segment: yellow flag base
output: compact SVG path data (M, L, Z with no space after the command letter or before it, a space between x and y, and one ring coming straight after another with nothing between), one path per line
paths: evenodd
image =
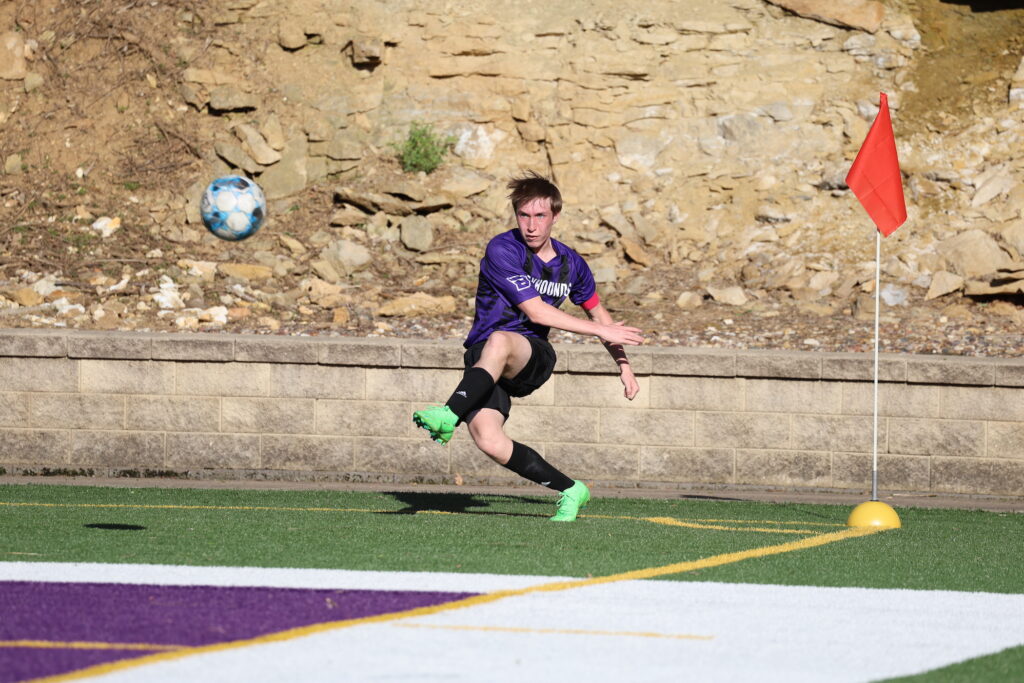
M901 521L898 515L892 507L882 501L867 501L856 506L851 512L847 521L847 527L870 527L901 528Z

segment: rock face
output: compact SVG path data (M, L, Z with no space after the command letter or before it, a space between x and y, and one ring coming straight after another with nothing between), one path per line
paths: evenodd
M428 286L470 297L478 251L487 238L510 224L505 185L509 177L531 168L555 178L567 203L557 236L586 255L604 292L628 297L635 306L686 310L793 303L812 311L854 311L858 296L873 292L872 226L842 180L878 110L878 92L889 93L911 220L884 243L883 278L909 304L1004 286L997 274L1024 272L1024 64L991 76L983 85L998 92L999 106L935 129L905 119L927 64L920 32L902 4L864 0L695 0L685 3L651 0L634 9L610 0L546 5L458 1L442 8L417 0L366 3L318 0L217 3L97 12L119 26L123 45L166 44L160 70L139 57L136 82L100 92L46 70L81 47L83 61L107 45L61 34L63 3L44 0L24 23L31 31L0 34L0 108L0 126L12 140L4 159L6 179L25 188L0 197L18 221L62 230L59 264L8 254L0 304L23 307L35 297L13 294L46 272L80 284L103 275L104 315L73 319L112 321L105 300L132 292L151 299L121 302L120 320L153 309L153 295L192 308L228 305L228 319L258 320L293 307L362 324L389 302ZM271 220L259 238L229 247L210 239L198 221L198 195L211 177L231 172L255 177L270 200ZM415 122L429 123L449 154L430 176L398 171L394 154ZM107 126L108 133L76 136L83 114L52 124L67 136L36 136L30 114L52 117L52 102L66 100ZM80 236L90 223L68 197L84 192L83 214L122 216L123 229ZM158 267L161 260L221 263L210 279ZM314 299L298 283L312 279L347 289ZM45 202L32 199L51 178L75 178L75 187L53 187ZM97 273L97 264L132 264L124 273ZM0 8L0 31L15 26L12 10ZM201 329L224 318L218 313L195 317ZM64 175L46 172L50 163L66 166ZM346 301L349 286L365 294ZM109 195L94 192L102 178Z

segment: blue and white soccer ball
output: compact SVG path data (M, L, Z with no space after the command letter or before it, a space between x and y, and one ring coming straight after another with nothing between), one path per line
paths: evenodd
M265 221L267 210L265 196L259 185L247 178L240 176L223 176L210 183L201 199L200 212L205 226L216 236L222 239L233 241L244 239L256 233Z

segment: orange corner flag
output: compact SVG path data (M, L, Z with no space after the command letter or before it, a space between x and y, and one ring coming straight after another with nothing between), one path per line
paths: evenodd
M901 176L886 94L881 92L879 112L846 178L846 182L883 235L887 237L905 222L907 216Z

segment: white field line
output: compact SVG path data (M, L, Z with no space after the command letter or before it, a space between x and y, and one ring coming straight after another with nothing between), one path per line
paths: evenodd
M419 680L502 681L585 679L592 682L705 680L712 681L867 681L922 672L1024 643L1024 595L888 589L836 588L659 581L619 581L553 592L534 592L455 610L436 612L385 623L368 623L287 640L210 652L113 671L94 679L119 682L176 683L181 680L312 681ZM516 580L531 586L550 583L554 578L422 573L42 563L0 563L0 580L88 581L104 577L112 583L133 575L135 583L217 585L477 591L487 584L508 591Z
M187 586L239 586L321 589L406 590L485 593L504 590L515 590L558 581L574 581L572 577L424 572L392 572L325 569L132 564L19 562L0 562L0 581L26 581L139 584Z
M182 680L310 681L429 680L520 682L574 679L594 682L707 680L712 681L869 681L922 672L1024 643L1024 595L653 581L624 581L550 593L530 593L480 605L391 622L365 624L284 641L210 652L113 672L97 680L146 683L176 683Z

